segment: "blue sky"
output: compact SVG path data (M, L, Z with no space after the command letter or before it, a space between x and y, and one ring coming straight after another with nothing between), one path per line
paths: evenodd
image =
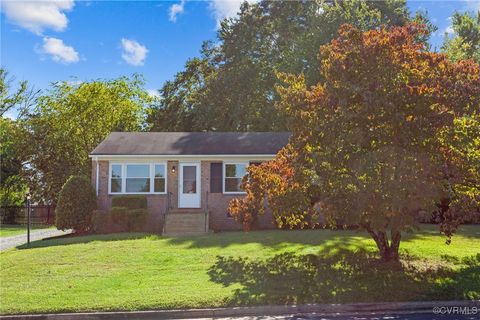
M78 1L68 0L52 2L33 2L18 0L3 0L1 6L0 34L1 38L0 63L18 80L28 80L36 89L45 89L50 82L59 80L82 81L100 78L112 78L137 72L145 75L147 89L154 91L161 87L164 81L172 78L176 72L181 71L187 58L197 56L203 40L215 40L218 21L224 17L235 15L241 1L237 0L224 1L220 0L204 1ZM480 1L438 1L408 1L409 8L413 12L419 9L427 10L431 20L440 28L431 39L433 47L440 47L445 32L449 31L451 14L456 11L480 10Z

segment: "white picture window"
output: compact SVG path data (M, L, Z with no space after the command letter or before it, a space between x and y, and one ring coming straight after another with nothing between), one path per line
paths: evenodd
M126 164L126 193L145 193L150 192L150 168L149 164Z
M133 194L162 193L166 193L167 188L166 171L166 163L112 163L110 166L110 183L109 190L111 194Z
M224 193L244 193L241 187L242 178L246 175L247 163L224 163Z

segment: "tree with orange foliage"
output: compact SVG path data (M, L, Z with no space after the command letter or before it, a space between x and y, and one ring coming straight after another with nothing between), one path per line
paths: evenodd
M315 217L308 195L309 193L307 189L308 183L305 183L305 177L301 170L296 170L291 164L298 162L295 158L297 154L290 144L288 145L277 154L275 161L268 161L256 166L248 166L248 175L243 179L242 187L247 193L245 197L241 199L233 199L230 203L229 210L232 216L242 223L245 231L248 231L256 227L258 215L264 214L268 203L268 207L271 211L276 222L279 227L305 227L314 221L311 216Z
M480 192L479 178L480 148L479 120L480 106L480 67L471 60L451 62L442 54L427 52L423 43L417 41L428 32L423 26L414 24L403 27L385 28L363 32L346 24L340 29L338 38L320 48L321 76L325 81L307 89L303 76L279 75L287 86L277 88L282 98L278 108L287 115L292 136L289 146L272 161L249 171L251 175L244 184L248 196L231 204L232 213L238 217L263 211L260 206L265 198L276 217L286 216L291 226L304 223L305 212L316 212L319 207L327 221L337 221L350 225L357 225L366 230L374 240L384 261L398 260L402 233L418 229L420 217L433 211L440 199L447 197L451 199L448 213L442 221L442 231L450 237L464 214L478 205ZM291 167L295 174L289 176L284 173ZM291 200L300 194L298 204Z

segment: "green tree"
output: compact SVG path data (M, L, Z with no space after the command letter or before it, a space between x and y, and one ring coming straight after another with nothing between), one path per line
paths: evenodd
M277 219L294 227L321 213L327 221L359 226L368 232L375 241L384 261L397 260L402 233L418 229L420 217L435 210L437 202L447 194L452 201L440 228L450 237L463 216L478 206L480 191L478 171L480 160L479 146L480 66L470 60L453 63L443 55L425 51L424 44L419 41L427 30L415 24L389 30L385 28L364 32L351 26L341 27L340 37L320 49L322 82L312 87L307 86L304 76L280 76L288 86L278 88L282 98L279 108L288 115L289 126L293 134L290 144L274 161L250 170L253 177L245 180L247 196L244 200L231 202L231 212L240 218L249 216L249 210L263 205L265 194ZM296 201L284 201L293 196ZM291 148L292 152L283 154Z
M460 223L466 219L470 221L478 221L480 214L480 209L471 208L469 200L464 197L466 193L474 193L478 186L480 179L480 113L476 113L456 120L455 125L451 130L448 135L444 135L445 143L449 145L448 152L457 159L461 159L467 163L462 169L470 171L469 178L461 180L456 179L450 172L461 169L462 167L453 168L448 162L444 169L444 175L449 178L446 183L447 191L442 199L438 217L441 221L448 220L453 222L453 225ZM452 61L457 61L467 59L472 59L480 64L480 11L477 10L476 17L474 13L460 13L456 12L452 17L452 27L454 32L453 36L446 33L444 43L441 49ZM463 214L459 214L456 210L451 210L450 207L457 208L467 206L460 211L471 213L471 217L467 217ZM450 230L452 223L447 224L445 223L441 226L447 234Z
M27 190L26 181L21 177L22 162L18 156L18 152L15 144L18 130L17 126L15 121L8 118L0 117L0 166L1 170L0 175L0 206L10 206L21 205L24 201Z
M82 176L70 176L63 186L60 192L58 200L58 204L55 210L55 225L59 230L73 229L75 232L80 233L91 231L93 226L93 212L96 208L96 199L95 191L90 182L89 178Z
M254 4L243 3L237 18L227 19L221 22L216 46L204 44L200 58L189 60L184 71L178 73L173 81L168 81L161 90L161 99L150 112L148 122L152 131L173 130L196 131L206 130L229 131L280 131L286 128L285 117L277 112L274 107L279 98L274 86L279 83L275 72L304 73L308 85L316 83L321 79L317 71L320 65L317 56L319 46L327 43L334 38L340 25L349 23L363 30L367 30L384 25L402 25L411 19L404 1L371 1L350 0L346 1L264 1Z
M20 175L22 164L19 158L15 142L17 137L18 129L17 122L5 116L8 111L29 105L35 95L34 91L30 89L26 81L19 82L17 90L11 91L15 81L15 77L9 77L7 70L0 66L0 167L0 206L16 205L20 205L24 200L27 188L24 180Z
M200 58L188 59L185 65L185 70L177 73L172 81L167 81L159 91L161 99L148 110L147 121L151 131L193 131L198 130L198 127L194 112L197 110L200 102L206 100L202 97L205 93L206 81L216 70L213 62L216 49L209 42L205 42L202 46Z
M11 91L12 87L15 82L15 77L9 77L9 73L4 67L0 67L0 115L3 117L5 113L15 108L19 107L23 104L28 106L28 103L32 101L36 93L31 89L29 87L27 81L22 81L18 83L18 88L13 92Z
M112 131L141 131L147 105L151 102L151 98L143 87L144 83L141 77L136 75L131 78L122 77L114 80L99 80L74 84L65 81L54 83L51 88L37 99L36 106L21 118L22 132L20 142L21 158L26 164L24 168L25 175L30 179L29 183L33 193L38 201L56 201L59 191L69 176L74 175L80 175L89 176L91 164L88 155L95 147L99 143Z
M456 12L452 17L452 26L454 33L452 36L446 35L441 50L449 56L449 58L455 61L472 58L478 63L480 63L480 11L477 11L476 15L467 12L461 13Z

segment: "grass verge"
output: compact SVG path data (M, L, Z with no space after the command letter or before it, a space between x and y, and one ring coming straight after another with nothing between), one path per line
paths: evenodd
M240 305L305 303L330 303L467 299L480 299L480 258L477 254L480 237L480 226L463 226L449 246L434 227L426 226L423 232L405 237L401 245L402 263L385 265L377 263L374 243L366 234L352 231L313 230L309 231L287 231L233 232L191 237L170 238L144 234L122 234L76 237L33 242L31 249L13 249L0 253L0 312L4 314L18 313L71 312L102 310L135 310L214 307Z

